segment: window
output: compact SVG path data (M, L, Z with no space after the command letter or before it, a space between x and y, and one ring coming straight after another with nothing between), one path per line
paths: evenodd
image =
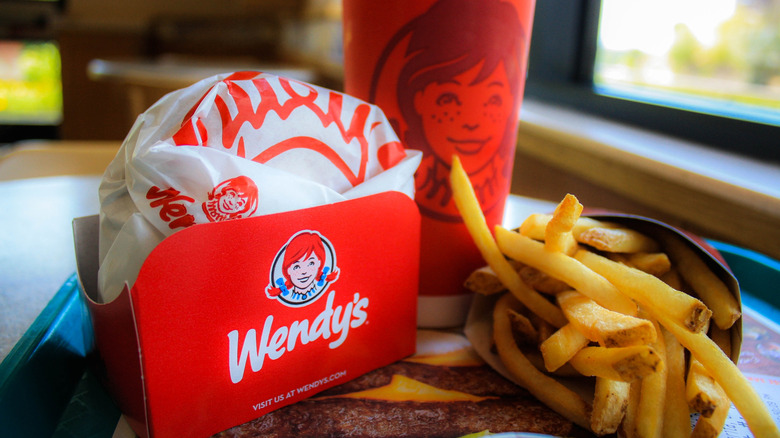
M60 123L62 115L62 98L59 49L53 41L26 41L0 40L0 123L5 124L54 125Z
M779 38L780 2L776 0L579 0L537 0L526 95L715 147L766 160L780 162L780 47ZM730 26L739 28L740 36L724 41L725 36L718 33ZM759 30L758 22L768 22L765 32L745 32L745 26ZM686 11L691 19L685 25ZM745 55L735 60L734 55ZM714 87L701 87L715 83Z
M0 145L29 138L56 138L62 115L62 84L60 70L60 54L56 39L54 21L64 6L64 0L0 0L0 53Z

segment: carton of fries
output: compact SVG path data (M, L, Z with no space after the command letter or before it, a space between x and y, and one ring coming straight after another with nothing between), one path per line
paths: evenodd
M616 213L580 216L583 209L572 195L567 195L551 215L541 211L524 222L490 230L479 217L473 194L454 158L452 182L454 199L486 263L504 286L503 291L473 289L475 296L464 331L480 356L502 375L522 386L561 415L597 435L616 433L622 437L689 436L693 431L685 408L698 415L694 436L719 436L726 412L733 402L755 436L780 436L780 431L758 394L737 367L742 339L742 314L739 284L717 252L701 238L650 218ZM539 337L537 344L528 341L528 333L539 334L538 327L520 327L512 322L521 319L525 321L541 318L556 329L546 339ZM521 275L522 269L535 269L566 284L567 288L539 288L530 280L538 276ZM578 371L579 377L557 372L566 365ZM471 286L491 284L483 278ZM532 360L541 353L543 361Z

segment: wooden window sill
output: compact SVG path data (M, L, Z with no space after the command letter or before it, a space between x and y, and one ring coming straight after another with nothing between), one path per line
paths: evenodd
M705 237L740 245L780 260L780 165L760 162L570 110L528 99L523 103L512 191L517 194L558 201L567 193L575 194L586 207L606 208L650 216L687 229Z

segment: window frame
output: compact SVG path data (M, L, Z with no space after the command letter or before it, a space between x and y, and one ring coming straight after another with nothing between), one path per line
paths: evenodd
M780 127L759 123L599 95L593 89L593 70L597 44L600 0L537 0L531 42L525 96L650 130L718 149L761 160L780 163Z

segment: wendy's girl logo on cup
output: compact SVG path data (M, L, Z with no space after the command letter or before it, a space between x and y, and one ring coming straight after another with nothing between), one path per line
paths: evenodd
M458 155L474 189L489 227L502 223L505 202L511 186L516 138L525 79L535 0L397 0L392 7L383 6L372 0L344 0L344 86L347 93L375 104L382 108L404 146L424 153L415 177L415 200L422 215L421 229L420 292L418 323L421 327L453 327L463 323L472 298L462 285L470 272L485 263L466 229L454 204L448 179L453 155Z
M460 222L460 216L454 206L451 190L447 182L453 154L458 154L470 178L485 213L502 212L511 173L512 160L525 64L524 51L530 36L520 20L515 5L506 1L439 0L403 26L391 37L378 59L371 79L368 101L381 102L390 119L406 147L421 150L425 154L417 175L417 201L423 215L447 222ZM476 14L466 14L474 7L479 8Z
M337 280L339 275L339 270L336 265L336 257L331 243L318 232L305 230L297 233L280 249L275 258L271 268L270 283L266 289L266 295L271 299L275 299L287 306L294 307L304 306L317 300L327 289L329 285Z

